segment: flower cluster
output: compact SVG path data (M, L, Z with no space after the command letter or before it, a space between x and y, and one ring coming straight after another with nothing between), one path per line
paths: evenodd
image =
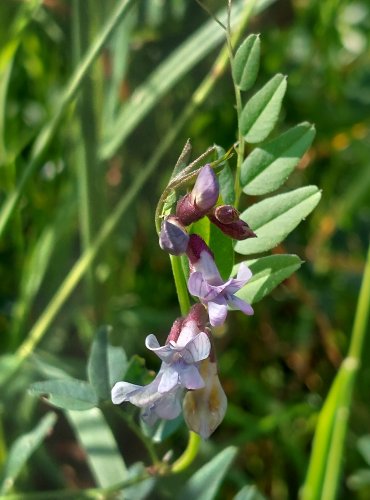
M226 319L228 307L240 310L247 315L254 314L251 306L234 294L243 287L251 277L252 273L245 264L241 264L236 277L224 281L219 273L212 251L199 235L187 233L187 227L205 216L225 234L237 240L241 240L256 236L247 223L240 219L238 211L231 205L216 206L219 196L219 188L217 177L210 165L205 165L200 171L192 190L177 201L176 214L165 217L162 223L159 238L160 247L172 255L187 254L190 273L188 281L188 289L191 295L199 298L200 302L194 305L186 317L177 319L173 324L164 346L160 346L155 335L149 335L146 339L146 347L157 355L162 362L159 372L153 381L145 387L126 382L117 382L112 390L112 400L116 405L127 401L142 408L142 418L151 425L161 418L170 420L176 418L181 412L182 406L185 420L189 428L207 439L221 422L226 410L227 400L218 378L216 359L209 324L214 327L222 325Z

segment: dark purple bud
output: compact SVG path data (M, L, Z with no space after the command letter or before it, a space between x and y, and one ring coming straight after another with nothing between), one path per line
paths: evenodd
M178 219L178 217L170 216L163 220L159 237L159 244L162 249L163 250L173 255L180 255L186 252L189 240L189 236L185 228Z
M207 214L207 212L213 208L217 201L219 194L219 187L216 175L209 165L205 165L200 171L192 191L180 199L177 204L176 211L176 216L179 218L180 222L186 226L200 219Z
M230 205L221 205L223 206L219 206L214 209L213 214L215 216L218 221L224 224L229 224L238 220L239 220L239 214L238 210L234 207Z
M183 225L187 226L200 219L205 215L202 210L199 210L195 205L191 197L191 193L189 193L178 200L176 211L176 215Z
M201 256L201 252L205 251L213 258L214 258L213 254L209 247L199 235L195 234L190 234L188 246L186 252L190 262L190 265L195 264L198 262Z
M249 238L258 237L252 230L247 223L239 218L236 220L229 223L224 223L220 222L216 216L212 214L208 214L210 221L214 224L225 234L236 240L244 240Z

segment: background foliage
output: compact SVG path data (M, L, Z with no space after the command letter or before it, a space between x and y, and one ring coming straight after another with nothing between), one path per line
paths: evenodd
M116 348L123 346L128 357L139 354L127 368L132 373L144 364L143 338L152 331L164 337L179 311L168 258L159 248L154 225L154 208L186 139L190 136L196 157L215 142L226 149L235 142L237 126L230 70L221 75L210 71L225 38L221 29L195 1L175 0L149 2L12 0L0 5L0 159L1 169L0 366L0 459L3 492L10 492L15 478L15 491L72 490L108 486L104 472L118 466L117 476L140 473L140 462L149 462L128 407L124 423L108 401L101 410L57 412L56 420L49 407L27 391L32 382L68 375L86 381L86 365L96 330L106 323L112 326L110 337ZM224 331L218 331L217 347L221 377L230 404L225 421L181 480L185 492L203 488L193 473L220 451L225 469L219 498L232 498L246 484L255 484L268 499L296 498L305 477L317 416L348 346L368 243L370 174L369 161L369 7L365 1L259 1L245 33L261 33L261 65L256 84L259 89L277 73L288 74L288 86L275 136L307 119L316 125L316 141L289 179L285 190L316 183L324 193L316 211L271 252L297 254L306 262L299 271L256 305L253 319L234 313ZM368 387L370 382L369 338L363 349L363 364L357 382L345 452L339 498L368 498L370 488ZM97 452L88 429L99 429L113 457L118 456L116 440L126 462L107 463ZM182 428L158 446L159 456L171 448L176 457L186 445L186 432ZM158 479L155 491L164 498L171 497L179 477ZM18 446L16 465L8 460L10 447L33 429L33 436ZM217 80L211 90L193 94L206 75ZM214 0L206 3L213 13L224 7L224 2ZM153 479L140 483L143 498L153 486ZM248 207L257 193L242 198L241 212ZM87 78L81 78L87 54L91 56ZM147 369L156 369L155 361L145 354ZM235 21L242 5L235 2ZM203 494L213 499L217 489Z

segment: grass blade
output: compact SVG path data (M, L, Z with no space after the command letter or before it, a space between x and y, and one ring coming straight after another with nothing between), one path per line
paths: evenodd
M108 487L125 480L127 474L127 470L121 454L119 452L115 439L101 411L97 408L82 412L72 411L67 411L66 415L74 430L79 441L87 454L87 460L97 483L101 487Z
M31 157L30 161L25 169L16 189L8 196L0 212L0 237L1 237L28 181L34 172L40 165L44 155L50 142L54 136L62 118L64 115L70 103L74 98L78 91L82 82L99 53L111 34L132 5L135 0L121 0L103 27L101 31L78 66L77 66L68 83L54 115L50 121L43 128L36 139L31 153Z
M333 383L323 408L320 413L317 426L308 470L302 494L302 500L335 500L341 472L343 456L344 443L347 430L354 385L357 373L360 367L362 353L366 332L369 314L370 296L370 247L369 247L366 266L357 307L348 357L344 360Z
M216 46L225 39L225 32L211 19L179 47L160 65L155 69L145 82L136 89L129 100L123 107L114 124L107 133L101 148L101 156L103 160L112 156L127 137L155 105L179 80L182 76L190 70ZM233 4L233 11L232 28L240 22L240 18L245 8L244 1ZM226 23L227 12L224 10L216 15L221 22ZM255 10L261 10L271 2L257 2Z
M10 490L22 468L29 458L52 428L56 420L56 413L47 413L34 429L28 433L21 436L15 441L9 453L8 458L3 469L4 471L0 488L1 494L4 494Z
M219 487L226 473L235 457L237 450L235 447L230 446L222 451L197 471L187 482L179 495L179 500L183 500L191 498L195 498L198 500L211 500L215 497Z

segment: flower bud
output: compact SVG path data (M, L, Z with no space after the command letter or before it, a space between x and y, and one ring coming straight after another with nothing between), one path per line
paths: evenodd
M169 334L165 343L169 343L171 341L177 342L181 332L183 328L192 322L195 323L199 331L205 331L208 323L208 316L207 311L204 305L200 303L196 303L190 308L189 312L186 317L182 317L178 318L174 321Z
M215 225L225 234L236 240L243 240L257 236L252 230L247 223L240 219L238 214L236 210L232 211L228 209L218 212L216 217L216 211L207 215L210 221ZM232 220L229 222L223 222L226 220ZM224 207L218 207L222 209Z
M205 387L194 391L187 392L183 401L183 412L185 421L189 429L206 439L212 434L222 421L226 412L227 406L227 399L219 380L217 370L217 363L212 361L210 357L200 362L200 373L205 383Z
M179 222L178 217L170 216L163 220L159 237L159 244L162 249L163 250L173 255L180 255L186 252L189 240L189 236L184 226Z
M230 205L222 205L217 207L216 207L213 212L214 215L218 221L224 224L229 224L238 220L239 220L239 214L238 210L234 207Z
M219 187L218 183L217 178L212 168L207 163L200 171L197 178L196 182L192 191L192 196L193 200L197 207L204 211L208 211L216 204L219 194Z
M180 199L177 204L176 211L176 215L182 224L186 226L202 218L207 212L213 208L217 201L219 194L219 187L216 175L209 165L205 165L200 171L192 191Z
M203 212L196 207L192 200L191 193L189 193L178 200L176 208L176 215L180 222L185 226L187 226L200 219L205 215Z
M208 246L205 242L199 235L195 234L191 234L189 237L189 241L186 253L189 259L190 267L194 265L199 261L201 257L201 253L204 251L209 254L212 258L214 257L212 252Z

